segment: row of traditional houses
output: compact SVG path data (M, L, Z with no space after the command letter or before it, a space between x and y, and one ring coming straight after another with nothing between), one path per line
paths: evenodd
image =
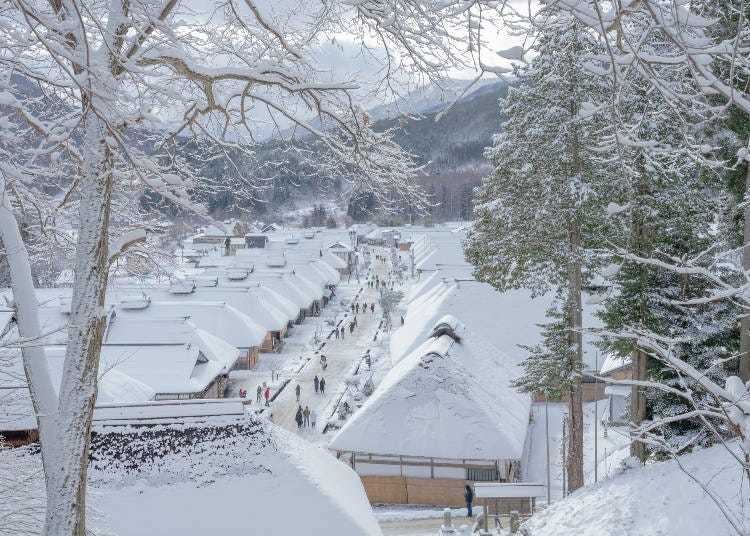
M106 323L102 346L98 401L104 403L143 403L155 400L188 400L222 398L231 369L252 369L266 352L278 351L293 327L309 316L316 316L327 305L341 278L342 260L334 254L321 255L322 246L305 247L282 241L270 249L286 262L270 263L268 257L249 255L224 256L219 253L203 255L198 267L188 263L177 277L166 280L111 277L105 305ZM21 444L36 439L36 424L18 349L2 348L0 359L0 434L12 443ZM45 345L48 364L55 383L59 385L66 342L72 290L68 288L37 289L37 297L44 338L37 343ZM0 290L2 301L8 304L6 313L0 312L0 338L11 340L17 337L14 323L12 291Z

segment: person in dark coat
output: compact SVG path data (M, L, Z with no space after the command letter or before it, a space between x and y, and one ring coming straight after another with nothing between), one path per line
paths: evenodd
M296 413L295 420L298 426L298 429L301 429L303 422L303 411L301 405L300 405Z
M465 485L465 491L464 496L467 508L467 517L473 517L472 510L472 506L474 495L473 491L470 485Z
M375 305L374 303L371 303L370 307L371 313L374 313Z
M319 385L321 394L324 395L325 393L325 380L322 376L319 383Z
M264 394L265 402L265 406L269 406L270 394L270 388L268 387L266 387Z
M314 378L313 382L314 384L314 390L317 395L319 388L319 380L317 376L317 374Z
M296 397L297 402L299 402L301 392L301 388L299 384L298 383L295 389Z

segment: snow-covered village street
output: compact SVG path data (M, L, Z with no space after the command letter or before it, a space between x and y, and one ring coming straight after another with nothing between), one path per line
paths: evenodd
M746 0L8 0L0 1L0 536L693 536L750 536L750 3Z
M385 261L376 261L370 271L363 274L358 284L355 277L339 284L329 309L322 313L316 328L317 339L305 340L305 334L296 335L278 354L269 356L262 365L252 371L235 373L230 376L229 393L234 395L242 388L252 395L265 383L270 387L273 399L268 410L273 421L291 431L302 433L313 441L323 441L315 437L324 431L329 418L333 416L347 386L346 382L358 367L366 370L365 353L372 346L382 319L378 304L372 312L369 304L377 304L379 294L374 286L368 287L367 281L377 276L385 281L389 268ZM295 420L296 413L299 407L308 408L315 416L316 428L306 424L300 431ZM315 392L314 377L325 381L325 392ZM352 314L352 303L368 307L367 312ZM343 329L343 337L334 336L334 331ZM300 386L300 397L298 402L296 394L296 385ZM350 331L350 326L356 316L356 328ZM326 369L322 367L321 356L326 357Z

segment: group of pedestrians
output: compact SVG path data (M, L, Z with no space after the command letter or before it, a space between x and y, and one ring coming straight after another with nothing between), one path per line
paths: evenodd
M353 315L360 314L360 310L362 313L366 313L368 309L368 305L367 302L364 302L360 305L359 301L354 303L352 303L350 307ZM373 301L369 305L369 309L371 313L374 313L375 305ZM356 315L355 320L356 322Z
M333 332L336 339L340 339L338 338L344 339L346 330L344 325L342 324L340 327L334 328ZM354 329L350 329L350 334L353 330Z
M310 427L310 428L315 429L316 425L316 412L312 410L306 405L303 410L302 405L299 405L295 417L295 421L299 429Z
M303 408L300 401L302 390L301 385L298 383L295 388L296 400L298 404L298 409L295 416L295 422L297 423L298 429L302 429L304 427L309 427L315 430L316 424L316 413L314 409L310 409L308 404ZM326 382L323 376L319 378L316 374L313 380L314 393L324 396L325 394L325 390Z
M265 406L268 407L270 406L270 402L271 394L270 387L264 382L262 386L258 385L256 392L256 402L260 403L265 399ZM247 395L247 390L240 388L239 392L240 398L245 398Z

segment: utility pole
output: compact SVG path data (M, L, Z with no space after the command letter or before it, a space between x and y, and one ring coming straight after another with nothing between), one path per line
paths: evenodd
M547 506L551 505L551 481L550 458L550 448L549 425L549 418L548 397L545 393L545 424L546 446L546 474L547 496Z
M567 438L567 434L568 418L567 416L563 418L562 435L562 440L561 444L562 450L562 496L566 497L567 495L567 444L566 446Z
M594 479L595 483L598 482L598 382L599 369L598 360L598 351L595 354L595 407L594 430Z

